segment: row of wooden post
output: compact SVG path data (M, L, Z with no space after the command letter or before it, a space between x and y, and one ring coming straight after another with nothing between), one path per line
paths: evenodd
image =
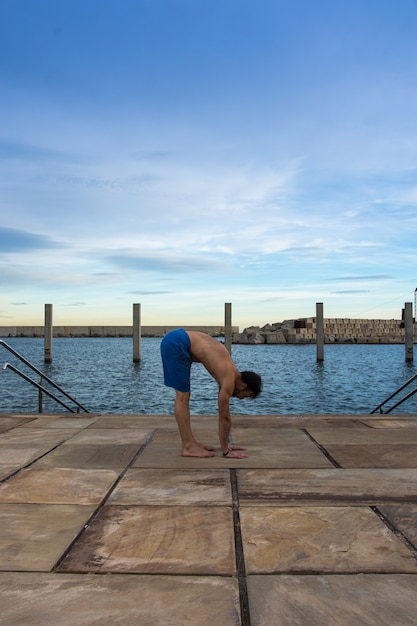
M405 303L404 316L405 338L405 357L406 361L413 361L413 345L414 341L413 332L413 317L412 302ZM44 362L52 362L53 317L53 304L45 304L44 358ZM141 358L141 305L137 303L133 305L133 362L140 362ZM316 303L316 358L318 363L324 361L324 328L323 303ZM224 343L230 355L231 354L232 342L232 307L231 303L225 303Z

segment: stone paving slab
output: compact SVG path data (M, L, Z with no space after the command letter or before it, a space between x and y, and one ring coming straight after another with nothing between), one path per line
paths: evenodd
M359 574L355 576L343 575L294 575L248 576L248 591L252 626L415 626L417 622L417 575L391 575Z
M295 446L300 449L314 448L310 439L302 430L295 428L280 428L278 433L276 428L271 428L265 427L259 428L249 427L243 428L236 426L233 430L233 442L240 445L250 448L261 445L265 446L268 442L273 441L275 446L279 449L287 449ZM212 445L219 450L219 444L217 430L217 422L212 420L211 429L208 425L199 424L193 429L196 437L201 443ZM153 436L152 441L153 444L160 444L177 442L178 450L180 452L180 439L174 424L170 429L158 429Z
M86 429L72 436L70 443L73 445L78 444L82 445L87 444L92 444L96 445L101 443L116 444L120 445L127 444L143 444L151 433L151 431L145 428L127 429L120 428L118 429L101 429L96 428L92 429Z
M23 426L21 427L10 430L1 434L1 445L14 445L12 444L29 445L33 446L35 445L52 447L66 440L74 435L73 429L51 429L33 428Z
M18 465L14 465L6 466L0 466L0 480L4 479L13 473L19 470L20 466ZM1 450L0 453L1 455Z
M0 432L5 432L10 429L19 426L32 422L34 418L24 417L20 416L9 416L5 415L0 417Z
M385 504L379 507L380 511L388 518L391 524L402 532L413 545L417 548L417 504L389 505Z
M266 427L281 428L295 427L300 428L304 428L306 424L318 426L329 425L333 425L346 427L353 426L357 428L363 424L363 421L371 421L380 419L380 414L342 414L273 414L252 416L236 414L233 415L233 424L236 426L249 427L253 427L253 424L260 428ZM389 419L393 420L400 419L397 415L390 414ZM403 414L400 418L404 418ZM196 419L200 419L199 415Z
M334 467L331 463L315 444L305 437L299 445L289 445L279 441L272 444L271 440L261 443L248 442L242 439L233 439L239 444L247 447L248 458L242 459L235 459L223 458L217 446L215 457L196 459L182 457L179 442L177 441L158 444L155 438L139 457L133 462L133 467L168 468L182 469L223 467L234 468L248 467L273 468L283 468L288 467L299 468L314 467L319 468ZM211 442L205 440L206 444Z
M363 445L354 445L350 444L342 445L326 444L326 449L337 462L344 468L417 468L417 444L408 445L404 444L397 445L388 443L380 445L370 443Z
M356 432L365 432L370 428L361 419L340 419L337 415L335 419L323 416L319 418L316 416L296 416L292 417L284 416L278 416L275 418L260 416L261 421L258 423L258 415L254 420L248 423L242 419L242 422L233 420L234 430L238 429L243 432L254 430L260 433L265 430L271 430L275 433L274 437L278 435L277 430L289 430L299 429L304 431L313 428L326 431L335 429L352 429Z
M343 428L316 427L312 427L307 430L319 443L327 446L329 444L360 445L368 444L375 445L386 444L390 445L395 444L417 444L417 428L393 428L386 429L376 428L364 428L360 427L347 429Z
M73 444L70 442L66 442L35 463L32 467L46 467L77 468L82 467L86 469L121 469L126 467L132 460L141 447L136 444L115 445L113 444Z
M274 469L265 470L261 469L237 470L239 490L239 499L241 504L267 504L277 506L292 503L296 506L317 504L344 505L362 504L373 505L383 502L417 502L417 469L375 469Z
M233 429L233 438L240 444L247 445L260 444L265 445L266 442L273 441L275 445L284 447L291 446L303 447L311 445L311 441L302 429L294 428L280 428L280 429L264 427L260 428L254 426L243 428L238 426Z
M42 626L94 626L98 624L132 626L241 626L237 579L228 577L207 577L128 575L95 576L88 575L0 573L0 622L8 626L20 626L32 624Z
M410 419L395 419L397 420L389 419L380 419L371 421L365 420L363 423L367 426L373 428L381 428L385 429L400 428L417 428L417 420L415 417Z
M211 506L232 505L232 496L230 484L229 469L218 469L208 470L198 469L192 472L188 470L152 469L129 469L111 495L107 503L113 505L188 505Z
M118 477L118 473L112 470L105 469L101 470L91 470L67 468L32 468L21 471L6 482L0 485L0 503L6 502L59 504L99 504Z
M42 414L41 416L36 416L31 420L26 421L22 426L33 429L40 429L38 428L47 429L67 429L82 430L93 424L97 418L93 417L82 417L68 417L65 413L62 417L54 416L47 416Z
M22 467L33 461L49 451L54 446L50 444L42 445L42 443L36 444L20 444L0 443L0 462L0 466L9 466L12 464L16 466L16 468ZM0 437L0 442L3 440Z
M15 503L0 503L0 571L30 571L45 572L50 571L83 527L94 510L94 506L29 504Z
M176 443L178 453L180 453L181 447L181 441L177 429L171 425L170 427L161 429L156 429L152 436L152 445L167 444L171 444ZM218 435L215 428L205 428L201 426L193 429L194 434L196 439L204 444L219 448L219 444Z
M131 429L129 428L138 429L138 422L143 428L151 430L155 428L166 428L172 426L174 432L176 432L176 425L174 416L160 415L141 415L121 414L119 415L109 414L95 416L93 424L89 428L94 429L98 428L111 429ZM210 421L214 421L212 417Z
M60 572L112 572L168 574L223 575L235 575L234 538L232 510L226 507L166 506L107 506L102 508L79 540L73 547L57 569Z
M412 552L391 532L382 523L378 516L370 508L330 507L257 507L241 506L240 516L247 574L271 574L279 572L308 572L338 573L382 572L417 573L417 562Z

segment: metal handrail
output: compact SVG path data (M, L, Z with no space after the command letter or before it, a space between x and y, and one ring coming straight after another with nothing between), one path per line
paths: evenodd
M18 369L11 364L7 362L3 364L2 370L4 371L8 368L13 371L21 377L34 386L37 387L40 392L46 394L68 410L73 413L79 412L74 410L68 406L53 394L44 388L41 384L37 383Z
M383 405L393 398L410 384L417 378L417 374L413 376L388 397L374 409L369 413L371 414L375 413L379 410L382 415L384 412L382 409ZM384 413L389 413L405 401L414 395L417 391L417 387L408 393L397 402L391 407Z
M28 361L4 341L0 339L0 345L1 345L15 356L22 362L40 376L42 382L42 379L46 381L50 384L78 407L77 411L74 411L62 402L55 396L47 391L43 386L35 382L9 363L5 363L3 370L9 368L33 385L37 387L40 393L45 393L69 410L74 413L82 409L84 412L89 413L89 411L74 398L64 390L56 383Z

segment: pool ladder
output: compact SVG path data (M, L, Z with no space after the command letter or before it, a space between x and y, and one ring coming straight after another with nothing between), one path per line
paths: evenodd
M81 410L89 414L89 411L69 394L47 376L34 366L4 341L0 339L0 345L2 346L33 371L40 376L39 384L13 365L7 362L3 364L2 370L5 371L9 369L38 389L38 412L43 413L43 394L45 394L51 398L72 413L79 413ZM46 382L68 399L75 404L75 408L71 407L42 385Z
M413 376L388 397L374 409L369 413L371 414L376 413L378 410L381 414L385 413L389 413L405 401L414 395L417 391L417 387L409 392L392 406L384 411L382 407L399 393L403 390L409 385L417 378L417 374Z

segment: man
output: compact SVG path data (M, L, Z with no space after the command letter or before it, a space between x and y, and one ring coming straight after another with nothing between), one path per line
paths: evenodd
M223 456L229 458L247 458L246 454L242 452L245 448L231 444L229 438L231 427L231 420L229 404L232 396L242 399L247 397L254 398L260 393L262 384L261 377L253 372L239 372L235 366L225 346L212 337L202 332L179 329L170 332L164 337L161 343L161 352L164 374L164 382L166 386L174 388L176 392L174 412L182 442L182 456L201 457L210 457L214 456L213 448L200 443L195 439L191 429L189 404L190 400L190 378L191 362L201 362L207 370L219 385L218 400L218 434Z

